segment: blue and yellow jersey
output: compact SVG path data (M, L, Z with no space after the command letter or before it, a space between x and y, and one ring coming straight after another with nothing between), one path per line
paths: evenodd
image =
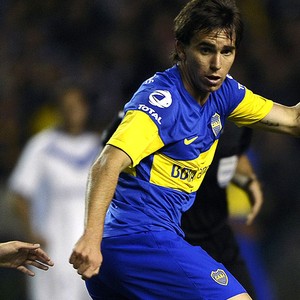
M264 99L254 94L236 81L232 77L228 76L218 91L211 93L205 105L201 106L189 94L183 86L178 67L174 66L164 72L159 73L144 82L124 108L125 115L120 125L107 143L119 148L128 154L132 161L132 165L120 174L118 185L112 202L107 213L104 237L119 235L150 230L172 230L183 236L180 226L181 214L192 205L197 191L213 158L223 126L225 119L228 118L240 125L246 125L260 120L267 115L272 106L272 101Z

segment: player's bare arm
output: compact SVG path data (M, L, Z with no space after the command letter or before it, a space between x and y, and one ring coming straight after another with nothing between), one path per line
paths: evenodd
M273 107L267 116L260 121L253 125L252 127L259 128L270 131L282 133L286 133L300 138L300 103L294 106L289 107L276 103L274 103Z
M107 145L102 152L91 168L88 179L86 201L86 216L84 233L75 246L70 258L70 262L77 271L78 274L81 275L83 279L87 279L97 274L98 274L102 261L102 256L99 247L102 239L105 216L109 205L112 200L115 190L120 172L131 164L131 160L127 154L121 150L113 146Z

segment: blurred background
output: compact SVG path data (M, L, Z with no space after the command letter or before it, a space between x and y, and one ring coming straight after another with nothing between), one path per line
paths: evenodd
M173 19L187 1L181 0L43 0L0 0L0 197L0 241L24 238L7 199L7 180L25 144L31 136L58 121L53 96L54 89L64 79L74 79L87 88L92 100L92 122L94 129L100 133L129 99L143 80L172 65L169 57L174 43L172 29ZM277 299L298 299L300 292L298 281L300 274L300 171L299 140L289 137L259 132L255 132L250 154L263 185L265 196L265 205L255 225L259 228L257 238L266 269ZM255 92L286 105L294 105L299 101L300 45L300 0L237 0L245 22L245 35L231 74L240 82ZM25 276L17 271L0 269L0 300L28 300Z

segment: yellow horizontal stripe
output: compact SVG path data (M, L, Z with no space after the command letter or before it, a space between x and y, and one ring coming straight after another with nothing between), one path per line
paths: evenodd
M209 150L199 155L199 157L193 160L186 161L182 161L174 160L164 155L158 153L154 155L153 165L151 171L150 182L155 184L169 188L176 189L184 192L191 193L197 191L204 177L208 168L212 161L218 141L217 139Z

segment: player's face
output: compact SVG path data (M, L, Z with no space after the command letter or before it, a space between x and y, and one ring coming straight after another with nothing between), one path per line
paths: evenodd
M61 100L61 110L63 119L66 129L70 131L70 132L79 133L85 129L85 127L88 115L88 107L85 100L83 94L79 90L75 89L71 89L65 94Z
M230 37L223 31L213 31L213 32L206 34L200 32L195 35L188 46L184 46L180 49L184 52L181 53L183 58L180 63L183 80L185 86L190 93L201 103L207 99L209 93L219 89L226 77L234 61L236 52L235 43L235 39Z

